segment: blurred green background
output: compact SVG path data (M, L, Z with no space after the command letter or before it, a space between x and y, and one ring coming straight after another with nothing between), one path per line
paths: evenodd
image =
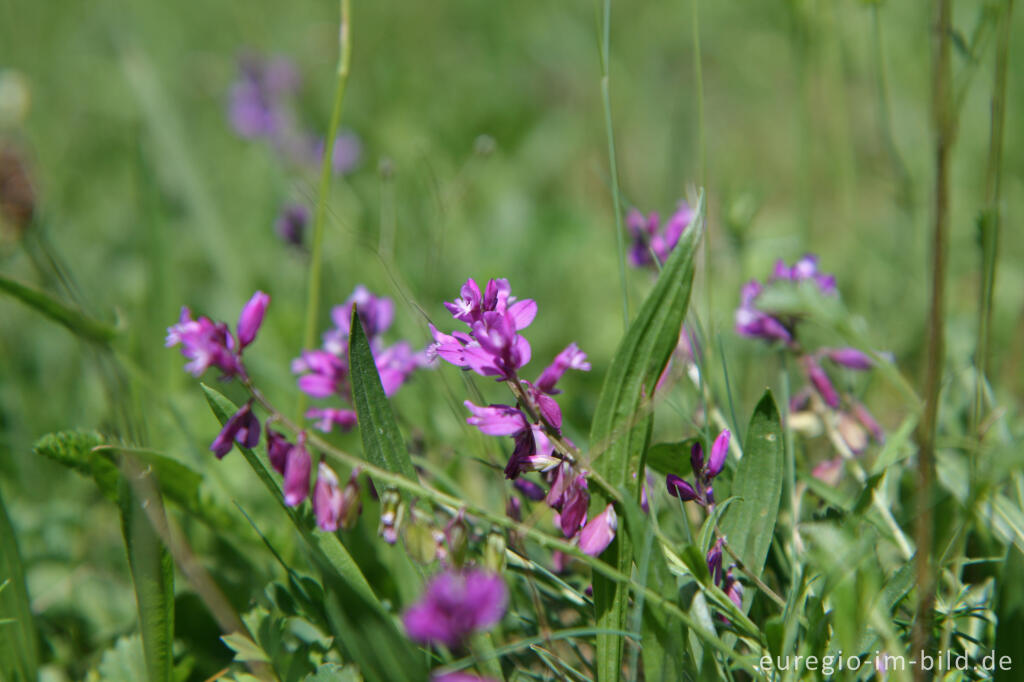
M20 240L9 228L0 244L3 273L58 293L43 254L56 253L73 276L83 308L124 328L117 346L129 367L130 393L121 394L145 425L141 440L204 471L210 495L272 508L236 456L217 464L205 449L218 429L178 352L162 348L165 331L182 306L230 322L254 289L262 288L274 298L261 336L249 355L254 378L280 406L298 400L288 362L300 351L308 258L275 235L273 221L285 200L314 201L314 172L286 166L266 144L240 138L226 121L227 95L243 51L291 57L303 76L297 115L315 131L327 128L337 50L337 6L331 2L52 2L0 0L0 70L30 96L24 116L6 109L0 135L29 159L39 219ZM868 338L916 381L924 348L932 161L929 104L929 10L924 2L701 2L697 30L692 2L613 2L610 79L620 182L628 206L666 214L698 184L708 187L710 247L699 271L694 310L724 353L738 414L748 414L764 386L779 382L773 354L731 332L741 283L767 275L774 260L817 251ZM448 330L443 307L466 278L509 277L515 295L537 299L540 312L528 335L534 347L530 376L573 339L591 355L594 372L569 378L562 402L569 436L583 443L604 371L623 327L600 83L597 19L593 3L354 0L352 69L342 124L364 143L360 166L332 184L325 252L324 303L341 302L358 282L398 300L395 337L427 344L426 315ZM8 298L0 298L0 483L27 564L29 592L54 667L80 677L117 636L133 631L135 614L116 512L89 482L31 453L33 440L57 428L105 428L114 422L96 355L67 332ZM952 239L949 268L948 393L969 392L979 284L976 218L984 203L994 38L982 32L988 4L959 2L954 72L963 107L952 169ZM994 389L1002 401L1020 405L1024 343L1024 244L1015 218L1022 214L1024 71L1012 46L1003 175L1004 219L994 311ZM457 453L501 459L497 444L465 431L460 404L466 393L457 372L447 369L417 376L395 399L405 428L439 462L451 466ZM216 534L201 534L197 548L240 608L268 576L249 573ZM874 384L859 388L886 427L904 417L893 389ZM647 271L630 271L627 282L634 311L653 279ZM491 471L471 465L461 472L484 500ZM689 422L662 418L658 435L681 437ZM699 33L704 97L697 89L693 38ZM476 382L487 397L503 397L485 382ZM1024 18L1018 10L1013 33L1023 36ZM268 556L248 560L272 571ZM209 625L196 604L193 623Z

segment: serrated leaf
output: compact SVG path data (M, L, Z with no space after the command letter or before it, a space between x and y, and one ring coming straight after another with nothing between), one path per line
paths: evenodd
M128 680L147 680L147 674L146 661L141 639L138 635L133 635L119 638L113 647L104 652L97 668L97 672L102 682L122 682Z
M766 391L755 409L748 428L743 449L744 456L740 461L733 481L732 494L737 498L722 517L721 529L729 545L746 567L756 575L762 573L772 540L781 498L784 461L784 449L783 434L778 411L770 391ZM749 608L750 599L746 598L744 608Z
M98 432L69 430L51 433L43 436L36 441L33 447L34 451L78 472L93 478L100 490L107 499L116 502L118 497L118 482L121 477L116 465L109 456L94 451L94 448L104 443L104 439Z
M24 571L16 537L1 496L0 497L0 679L16 682L31 682L38 678L38 662L37 637L26 586Z
M590 444L594 469L615 489L625 485L637 500L644 475L643 454L647 445L652 423L650 404L657 383L678 340L679 332L687 310L692 285L696 248L703 233L704 197L702 192L695 219L685 232L663 267L656 283L621 341L605 378L591 427ZM594 598L598 628L605 630L625 630L628 610L628 587L594 575ZM619 679L621 670L622 638L600 633L597 637L597 678L602 681ZM632 558L629 533L620 528L617 538L601 558L629 575Z
M363 444L364 457L373 464L389 471L403 475L411 480L416 480L416 473L393 412L385 394L373 354L360 321L357 308L353 306L349 347L349 360L353 399L358 417L359 429Z
M233 632L220 638L228 648L235 652L235 660L241 662L271 662L268 654L257 644L245 634L238 632Z
M359 669L352 665L347 665L343 666L335 663L328 663L317 668L316 672L305 677L303 682L362 682L363 678L359 673Z
M285 505L281 488L265 464L251 449L236 445L260 480L287 515L306 543L310 546L319 562L334 572L352 586L375 609L383 611L383 607L380 603L362 572L348 551L335 534L316 532L304 523L295 509ZM215 416L222 425L238 410L237 406L222 394L206 384L201 385L208 403Z
M119 490L119 503L122 519L122 528L137 604L148 678L152 682L172 682L173 654L174 593L172 560L155 528L153 523L165 523L160 495L155 485L150 481L148 486L141 484L138 491L128 477L135 474L127 471L122 475Z
M7 293L38 312L67 328L77 336L85 340L102 345L107 345L117 336L116 328L92 318L81 311L57 299L50 294L21 283L0 274L0 290Z

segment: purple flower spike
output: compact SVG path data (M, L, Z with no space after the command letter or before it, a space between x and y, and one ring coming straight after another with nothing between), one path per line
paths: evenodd
M235 441L248 448L253 448L259 443L260 425L259 421L251 409L251 403L247 402L227 421L213 442L210 448L219 459L224 457L232 448Z
M713 444L706 471L706 475L708 479L714 478L720 473L724 465L728 452L731 434L729 430L724 430L719 435Z
M281 239L292 246L302 246L306 229L310 218L309 211L305 205L297 203L289 203L283 207L275 222L275 230Z
M840 403L840 398L838 393L832 384L827 374L817 362L808 355L804 360L805 370L811 382L819 394L827 405L832 408L838 408Z
M849 369L864 371L872 368L874 363L868 355L854 348L842 348L838 349L828 349L824 352L830 360Z
M669 474L666 478L666 483L669 494L685 501L697 500L699 496L696 490L686 481L677 475Z
M584 352L580 350L576 343L572 343L558 354L549 366L545 368L535 383L536 388L543 393L552 394L558 393L555 387L557 383L568 369L574 369L582 371L589 371L591 367Z
M585 553L592 556L598 556L609 546L614 539L618 528L618 520L612 504L608 504L604 510L587 524L579 534L579 548Z
M268 421L266 430L267 438L267 444L268 458L273 468L279 473L284 475L288 457L292 445L281 433L271 429Z
M270 296L258 290L244 307L240 315L237 330L240 351L252 343L262 323L267 308L270 301Z
M297 444L291 447L288 454L284 475L284 500L286 505L290 507L297 506L309 496L309 482L311 470L311 457L305 446L305 434L300 434Z
M335 532L338 528L342 513L343 499L337 475L328 465L321 461L318 467L317 478L313 495L313 508L319 528L327 532Z
M464 572L447 571L438 575L429 582L421 600L406 611L403 617L403 622L410 638L424 644L442 644L451 649L458 647L472 632L490 628L499 621L504 614L508 599L507 589L500 576L482 571L471 570Z
M307 419L315 420L314 427L325 433L331 432L336 425L344 432L350 431L357 423L357 414L353 410L333 408L310 408L305 414Z
M467 418L467 423L478 427L483 434L496 436L514 435L529 428L525 417L519 409L504 405L492 405L484 407L477 406L468 400L463 403L473 416Z

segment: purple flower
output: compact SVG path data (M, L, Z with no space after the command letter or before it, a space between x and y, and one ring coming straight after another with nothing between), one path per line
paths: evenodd
M804 369L813 386L828 406L834 409L839 407L840 403L840 397L823 368L810 356L804 356L803 361Z
M708 479L714 478L720 473L724 465L728 452L731 434L729 430L723 430L718 436L713 444L706 472Z
M340 175L349 173L356 168L362 156L362 144L358 136L350 132L345 132L338 135L333 146L331 163L333 172ZM323 161L324 143L322 139L317 141L314 147L312 160L317 166Z
M669 474L666 478L667 489L671 496L678 497L684 501L698 500L699 496L696 490L686 481L680 477L674 474Z
M612 504L608 504L604 510L596 516L580 531L579 540L579 548L585 553L592 556L599 556L614 540L618 525L617 517Z
M707 565L714 584L721 584L723 576L723 548L724 544L722 538L719 537L706 556Z
M303 351L301 357L292 362L292 371L301 375L298 380L299 389L314 398L324 398L344 391L348 368L342 360L330 352L319 350Z
M313 495L313 508L319 528L327 532L337 531L342 514L343 498L336 473L322 460L318 467L317 477Z
M240 351L252 343L262 323L265 313L270 301L270 297L262 291L257 291L243 308L240 315L237 330Z
M716 438L712 446L710 456L706 461L700 441L695 442L691 448L690 460L696 483L692 485L677 475L669 473L666 478L666 486L669 494L685 501L695 501L704 506L710 506L715 504L712 481L722 470L728 454L731 435L728 430L723 430Z
M225 377L236 376L241 370L241 365L234 351L234 342L226 323L215 323L205 316L193 321L188 307L182 307L179 323L168 328L165 346L169 347L180 344L182 354L191 361L185 365L185 369L198 378L210 367L214 366L220 369Z
M293 445L280 433L270 428L268 419L266 431L267 437L267 446L268 458L273 468L279 473L284 475L286 467L289 452Z
M557 383L568 369L574 369L582 371L589 371L591 367L584 352L580 350L576 343L572 343L558 354L549 366L545 368L534 385L539 391L549 394L555 394L559 392L555 387Z
M333 308L331 316L336 328L324 336L324 348L339 355L347 354L348 345L347 341L350 331L353 305L357 308L360 321L368 339L373 340L387 331L393 322L394 314L394 303L390 298L374 296L364 285L357 285L347 300L342 304Z
M386 396L391 397L410 377L417 368L429 365L424 353L414 353L410 344L405 341L400 341L386 349L374 353L375 362Z
M637 268L655 264L652 255L660 263L664 263L677 244L685 229L692 223L695 213L686 201L680 201L676 212L662 226L658 212L652 212L645 217L640 211L633 209L626 216L626 226L632 240L629 255L630 264Z
M309 211L305 205L297 203L289 203L283 207L275 222L275 230L282 240L294 246L301 246L303 242L305 231L310 218Z
M518 478L513 482L513 486L528 499L534 501L540 501L544 499L546 494L541 486L536 483L524 478Z
M482 571L470 570L463 572L447 571L436 576L429 582L421 600L407 610L403 616L403 621L410 638L424 644L442 644L451 649L458 647L472 632L487 629L496 624L504 614L508 599L507 589L500 576Z
M565 537L570 538L576 534L586 521L590 497L587 488L586 476L580 474L572 483L566 492L560 514L560 526Z
M759 282L751 280L741 289L741 305L735 313L735 325L737 333L754 338L760 338L770 341L781 341L788 344L792 339L792 335L789 329L779 320L758 309L754 303L764 288Z
M492 405L484 407L478 406L467 400L463 403L473 415L466 420L468 424L477 426L483 434L495 436L514 435L522 431L529 430L527 420L519 409L505 405Z
M314 427L325 433L331 432L335 426L339 427L344 433L350 430L357 424L357 414L353 410L333 408L310 408L305 414L307 419L315 420Z
M853 407L853 413L855 418L871 433L873 438L879 443L884 443L885 439L884 431L867 408L860 402L854 400Z
M260 422L251 409L251 402L247 402L232 415L225 424L213 442L210 448L219 460L229 452L236 441L245 447L250 448L256 447L259 441L260 429Z
M247 138L272 137L285 133L289 123L285 98L297 89L299 82L298 74L290 62L282 58L266 60L249 54L240 60L240 78L232 85L229 95L229 119L238 134Z
M305 434L300 434L296 444L289 449L285 466L284 477L284 500L286 505L292 507L297 506L309 496L309 490L311 467L311 456L305 446Z
M828 358L835 363L850 369L861 371L871 369L874 363L868 355L856 349L847 347L848 348L830 349L826 349L823 351Z

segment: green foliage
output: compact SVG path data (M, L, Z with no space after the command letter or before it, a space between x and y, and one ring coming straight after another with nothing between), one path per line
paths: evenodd
M0 677L11 682L29 682L36 679L38 674L38 658L37 635L26 590L24 570L16 537L1 496L0 497Z

